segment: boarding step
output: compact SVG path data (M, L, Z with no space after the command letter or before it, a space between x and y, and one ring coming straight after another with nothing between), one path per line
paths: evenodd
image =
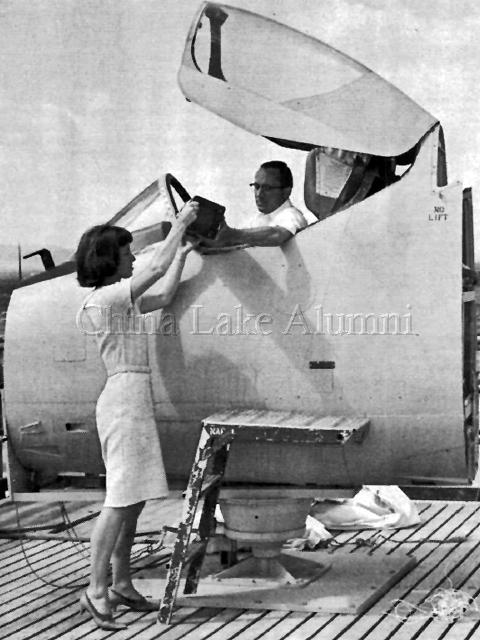
M295 411L279 411L250 409L246 410L237 409L215 413L204 420L202 424L211 435L225 436L235 433L235 440L252 440L310 444L343 445L351 439L358 443L362 441L368 431L370 420L366 417L326 416L322 416Z

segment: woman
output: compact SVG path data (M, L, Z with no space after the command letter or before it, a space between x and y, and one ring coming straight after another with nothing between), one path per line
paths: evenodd
M107 380L96 406L96 420L106 471L106 500L92 532L90 583L80 600L81 611L87 611L99 627L110 630L126 628L114 620L112 612L120 604L137 611L149 611L157 608L133 587L130 572L130 555L138 518L146 500L168 496L168 489L154 417L146 334L138 326L144 314L169 304L179 283L186 256L195 245L183 238L187 228L196 218L198 204L190 201L181 210L166 239L156 247L149 265L133 274L134 257L130 250L131 234L126 229L109 225L99 225L85 232L80 241L76 255L78 281L81 286L96 287L87 297L79 313L83 330L87 321L94 330L100 354L107 370ZM112 566L112 586L108 590L108 578L110 561Z

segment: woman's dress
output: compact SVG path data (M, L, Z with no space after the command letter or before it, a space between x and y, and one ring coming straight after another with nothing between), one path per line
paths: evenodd
M121 507L169 495L159 438L154 417L150 369L148 359L148 338L139 308L131 302L131 278L94 290L84 301L82 314L87 317L95 332L100 355L106 367L107 380L96 405L96 421L106 472L106 490L105 507Z

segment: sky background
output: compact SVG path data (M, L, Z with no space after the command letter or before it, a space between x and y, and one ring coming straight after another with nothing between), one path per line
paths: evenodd
M0 0L0 212L3 230L0 243L29 247L60 246L74 249L83 230L110 217L162 173L171 172L190 190L235 208L248 197L246 187L256 167L257 158L270 159L278 156L273 144L245 133L184 99L178 87L176 78L188 28L200 4L199 0ZM441 121L445 132L449 181L458 180L474 188L474 206L478 209L480 145L480 3L473 0L230 0L229 4L261 13L316 37L360 61L403 91ZM480 254L480 225L476 225L477 259Z

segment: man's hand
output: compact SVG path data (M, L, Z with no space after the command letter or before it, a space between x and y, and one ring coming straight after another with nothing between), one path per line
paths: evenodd
M202 248L216 248L223 247L234 244L234 234L235 230L229 227L225 222L220 228L216 235L214 239L202 238L201 244Z
M231 228L226 225L221 228L216 237L212 240L203 239L200 248L205 253L210 253L229 250L236 248L255 247L255 246L268 247L280 246L285 242L292 238L293 234L285 228L280 226L268 226L252 228Z

